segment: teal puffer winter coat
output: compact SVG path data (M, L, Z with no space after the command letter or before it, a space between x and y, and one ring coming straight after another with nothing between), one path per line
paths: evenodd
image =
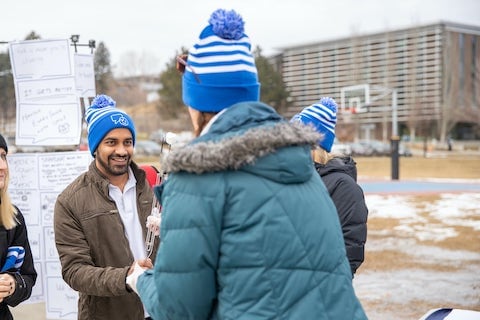
M314 168L309 149L320 137L309 128L290 124L279 116L273 109L264 104L251 102L237 104L229 108L215 120L209 131L185 147L171 152L164 167L170 173L166 183L155 190L163 206L160 247L153 272L149 271L139 277L138 288L142 300L153 319L366 319L363 310L354 293L341 230L335 208L322 181Z

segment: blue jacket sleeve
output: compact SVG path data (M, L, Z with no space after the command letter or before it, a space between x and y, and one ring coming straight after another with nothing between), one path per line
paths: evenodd
M220 231L222 218L223 198L218 180L212 181L208 177L183 174L178 174L170 177L163 191L162 203L161 241L153 271L146 272L138 278L137 288L140 296L149 314L156 320L167 319L206 319L210 316L216 297L216 271L219 252Z

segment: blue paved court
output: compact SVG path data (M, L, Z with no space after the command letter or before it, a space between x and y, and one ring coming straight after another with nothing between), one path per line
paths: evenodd
M422 180L392 180L388 181L372 180L359 180L359 184L363 189L365 193L382 194L382 193L393 194L398 193L402 194L409 193L448 193L452 192L456 193L461 192L480 192L480 181L458 181Z

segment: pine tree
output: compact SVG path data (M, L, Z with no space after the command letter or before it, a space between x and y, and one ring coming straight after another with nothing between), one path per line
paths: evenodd
M159 113L161 113L167 118L178 118L178 114L183 110L179 110L184 106L182 98L182 76L176 68L176 57L180 54L177 52L175 56L166 64L166 68L164 72L160 75L160 79L161 87L158 92L160 97L160 105L158 109ZM184 53L188 51L184 48L180 48L180 53Z
M110 57L110 53L108 49L103 42L100 42L95 52L94 59L94 67L96 87L96 92L99 94L109 94L109 91L112 86L114 80L111 65Z
M254 51L255 61L258 73L259 81L261 84L261 93L260 100L263 102L268 104L276 109L280 113L288 108L289 104L289 93L285 86L281 73L275 69L266 57L262 55L262 50L258 45Z

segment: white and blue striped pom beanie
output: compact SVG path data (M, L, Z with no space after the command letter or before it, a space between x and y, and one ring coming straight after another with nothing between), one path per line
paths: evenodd
M210 17L208 26L204 28L199 37L199 41L190 49L183 79L183 100L186 105L203 112L218 112L236 103L248 101L258 101L260 94L260 85L254 58L251 52L251 45L249 37L244 32L244 22L241 16L233 10L227 11L223 9L217 9Z
M323 134L323 138L318 143L322 148L328 152L330 152L335 138L335 128L337 120L337 105L334 99L327 97L323 97L319 102L310 106L306 107L299 113L292 117L291 122L301 122L308 125L313 125L316 131Z
M131 131L134 145L135 143L135 137L136 133L133 121L124 111L116 108L116 102L110 97L106 95L97 95L94 99L86 111L85 118L87 123L88 141L91 155L93 156L98 146L104 137L112 130L118 128L126 128Z

